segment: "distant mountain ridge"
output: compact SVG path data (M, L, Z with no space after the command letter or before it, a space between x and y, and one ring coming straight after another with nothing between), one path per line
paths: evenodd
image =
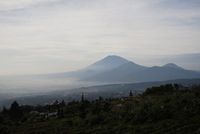
M111 55L110 55L84 68L76 71L69 72L65 72L50 74L45 75L48 77L59 77L57 78L70 77L80 79L82 79L93 76L99 73L105 72L113 69L127 63L131 61L126 60L126 59L119 56ZM45 76L44 74L43 76Z
M169 63L163 66L164 67L169 67L179 69L185 69L181 67L176 65L177 64L171 63Z
M148 67L137 64L122 57L113 55L110 55L98 61L83 69L76 71L63 73L53 74L49 77L60 77L64 78L67 77L71 78L75 78L79 81L92 82L120 83L135 82L139 82L158 81L162 81L176 79L177 79L200 78L200 73L195 71L187 70L173 63L169 63L162 66L158 66Z
M126 59L119 56L111 55L109 56L108 56L99 61L98 61L91 65L86 68L87 69L100 71L104 71L112 69L127 63L131 61L126 60Z

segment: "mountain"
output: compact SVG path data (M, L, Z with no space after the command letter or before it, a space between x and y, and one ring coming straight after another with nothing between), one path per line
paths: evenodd
M80 82L90 82L95 83L101 84L99 83L105 84L105 83L109 84L114 83L124 83L139 82L158 81L162 81L176 79L198 78L200 78L200 73L195 71L187 70L173 63L169 63L162 66L158 66L148 67L137 64L119 56L112 55L104 58L94 63L83 69L77 71L71 72L53 74L47 75L48 77L53 78L73 78L79 81Z
M148 67L143 66L136 64L132 62L128 62L124 64L111 70L103 72L104 73L99 73L90 77L89 77L82 79L88 81L92 81L109 82L131 82L132 78L126 76L130 76L128 75L133 74L144 70L148 68Z
M172 55L165 56L162 56L154 58L154 60L148 60L154 63L161 63L165 64L162 62L169 63L167 62L172 62L177 64L180 65L185 68L194 70L199 71L200 71L200 63L199 61L200 57L200 53L190 53L186 54Z
M174 64L167 64L163 66L146 67L132 63L127 63L125 64L112 70L104 72L105 73L100 73L91 77L85 79L83 80L89 81L93 81L106 82L115 83L134 82L138 82L157 81L161 81L174 79L193 78L200 78L200 73L194 71L188 70L186 70Z
M83 70L88 70L99 71L101 72L113 69L129 62L129 61L119 56L111 55L112 56L108 56L99 61L98 61L93 64L89 66L85 69Z
M185 69L173 63L169 63L165 65L163 65L163 67L167 67L177 69Z
M48 77L52 77L63 78L68 77L80 79L84 79L84 78L93 76L99 73L105 72L111 70L120 66L129 62L131 61L126 60L126 59L119 56L111 55L109 56L108 56L94 63L83 69L76 71L71 72L67 72L51 74L45 75Z
M141 82L156 81L160 81L176 79L196 78L200 78L200 73L195 71L187 70L173 63L169 63L162 66L144 67L146 66L139 65L133 62L128 62L111 70L106 71L104 72L98 73L89 77L85 77L82 79L80 80L87 81L105 82L110 83L118 83L137 82Z
M137 76L136 79L136 80L141 81L162 81L166 80L177 79L200 78L200 73L194 71L188 70L186 70L182 68L177 66L178 65L174 66L168 66L164 65L166 66L160 66L162 67L157 66L151 67L143 71L135 73L136 74L131 74Z

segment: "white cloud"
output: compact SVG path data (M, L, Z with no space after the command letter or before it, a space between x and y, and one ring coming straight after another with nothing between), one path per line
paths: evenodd
M44 2L49 2L58 1L56 0L1 0L0 3L0 11L17 10L15 9L25 8L29 6L33 6L39 4L46 3Z
M156 0L152 1L146 0L74 0L52 0L50 3L49 0L7 0L7 2L0 1L0 58L2 66L0 68L0 74L29 73L38 73L53 72L78 69L108 54L118 54L127 57L132 57L144 55L166 54L168 55L173 54L190 53L199 52L200 48L198 44L200 41L199 23L197 23L200 16L197 8L193 9L177 8L168 9L157 4L165 0ZM8 60L4 60L6 57Z

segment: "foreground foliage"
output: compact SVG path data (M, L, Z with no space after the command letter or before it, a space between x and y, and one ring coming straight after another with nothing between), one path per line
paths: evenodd
M164 86L148 88L143 94L134 96L131 91L129 97L114 99L104 99L100 97L98 100L88 102L82 94L81 101L67 103L66 105L64 101L60 102L56 101L52 104L41 106L31 106L19 105L17 102L13 102L10 109L4 108L0 115L0 133L3 134L176 134L200 134L200 86L193 86L189 88L182 87L176 84L174 85L169 84Z

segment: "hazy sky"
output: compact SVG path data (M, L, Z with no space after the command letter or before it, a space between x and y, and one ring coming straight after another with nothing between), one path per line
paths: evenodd
M146 59L151 56L156 55L169 55L189 53L200 53L200 0L0 0L0 75L13 74L29 74L55 72L60 72L70 70L75 70L83 67L107 55L114 54L120 55L129 58L133 59L138 57ZM141 59L140 64L146 64Z

